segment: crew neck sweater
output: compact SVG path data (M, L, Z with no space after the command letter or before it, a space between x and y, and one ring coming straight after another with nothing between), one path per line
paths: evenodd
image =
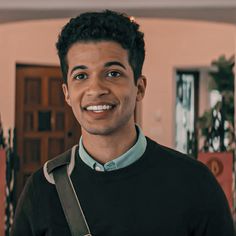
M142 157L134 163L124 168L108 172L99 172L90 168L78 156L71 177L75 190L78 196L91 232L93 236L142 236L146 235L167 236L234 236L233 222L224 193L211 173L203 164L180 153L160 145L147 138L147 148ZM12 236L70 236L69 229L54 185L48 183L43 174L43 170L41 169L30 177L18 204L12 232Z

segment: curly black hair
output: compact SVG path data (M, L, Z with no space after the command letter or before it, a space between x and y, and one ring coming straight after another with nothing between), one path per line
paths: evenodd
M67 55L68 51L73 44L77 42L90 42L109 41L113 41L119 43L122 47L128 51L128 59L134 73L134 77L135 83L142 73L142 68L145 56L145 50L144 35L139 29L139 25L125 14L112 11L106 10L102 12L90 12L84 13L75 18L72 18L63 28L58 38L56 45L57 50L60 61L62 71L64 83L67 83L67 76L68 70Z

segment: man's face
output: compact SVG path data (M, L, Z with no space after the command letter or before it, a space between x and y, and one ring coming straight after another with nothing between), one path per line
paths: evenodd
M89 42L87 43L79 42L73 45L69 50L67 56L68 66L67 85L63 84L63 89L67 103L71 106L74 114L81 126L83 134L87 133L97 135L110 135L116 132L120 132L128 129L134 125L134 112L136 101L140 101L144 96L146 81L144 77L140 77L135 86L133 72L128 60L128 54L126 50L121 47L118 43L105 41L103 42Z

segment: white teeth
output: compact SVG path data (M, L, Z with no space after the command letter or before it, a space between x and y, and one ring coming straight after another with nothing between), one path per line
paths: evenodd
M90 106L86 107L86 110L91 111L98 112L102 112L102 111L111 109L113 107L110 105L97 105L95 106Z

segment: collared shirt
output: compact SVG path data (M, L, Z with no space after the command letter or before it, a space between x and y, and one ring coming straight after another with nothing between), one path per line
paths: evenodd
M130 149L120 156L108 162L103 165L92 158L85 149L83 145L82 135L80 139L79 151L79 155L83 162L93 169L97 170L98 171L110 171L119 169L130 165L135 162L142 156L146 149L147 143L146 138L142 132L143 131L139 128L141 127L136 126L137 134L138 134L138 138L136 142Z

